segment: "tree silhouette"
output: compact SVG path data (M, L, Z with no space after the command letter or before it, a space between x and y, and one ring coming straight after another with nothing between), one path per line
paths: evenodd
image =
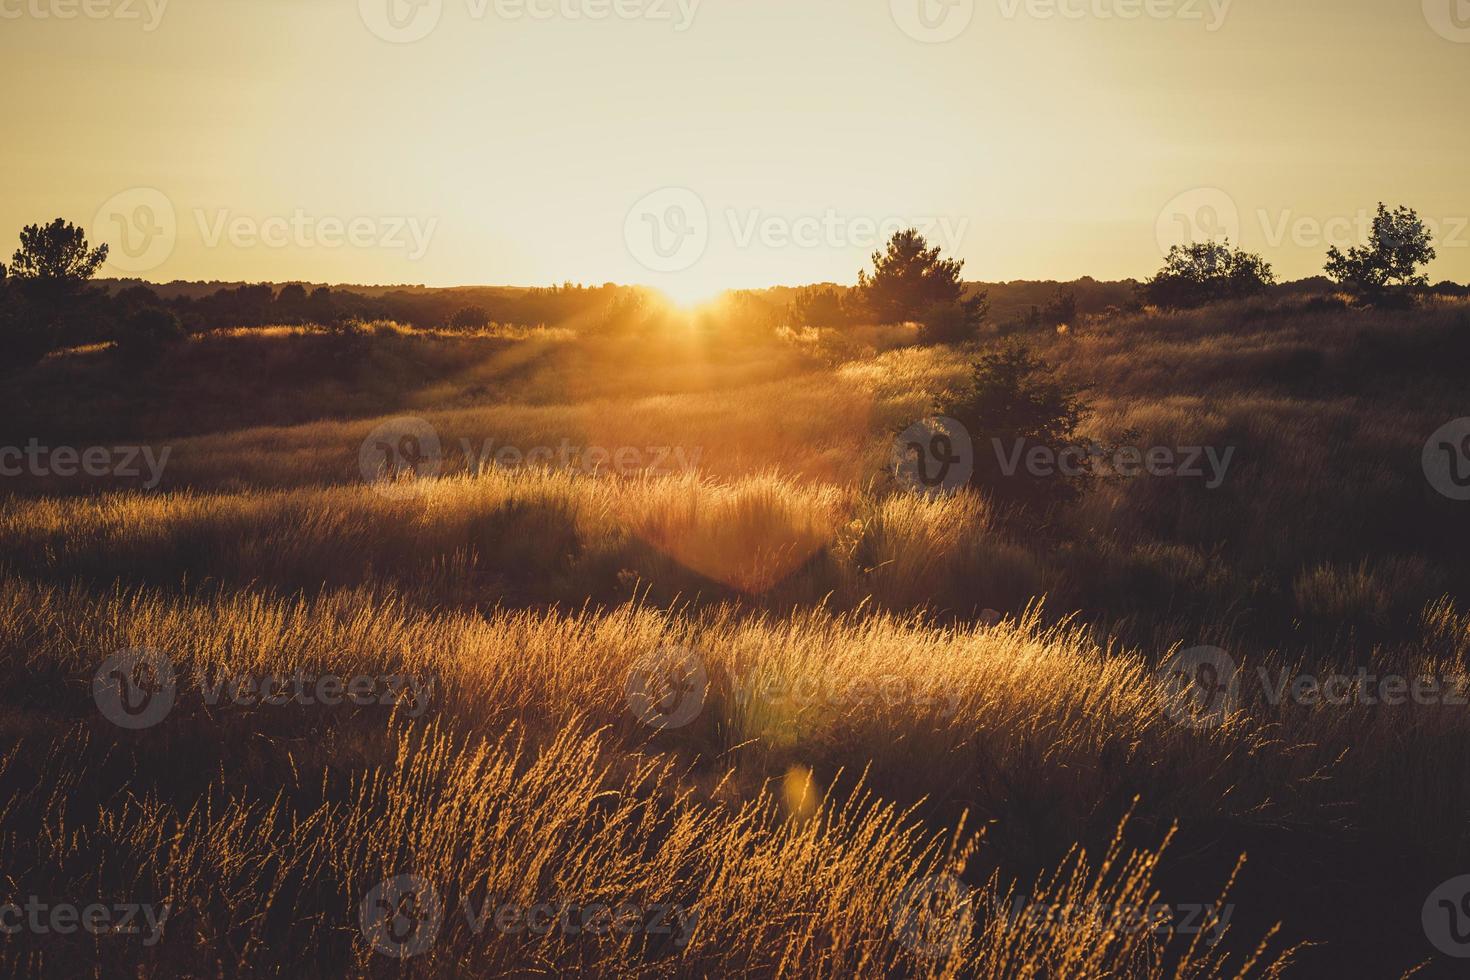
M332 323L337 315L334 295L328 286L320 286L312 291L307 301L307 316L310 322L325 325Z
M944 342L965 339L974 333L987 308L984 293L964 300L965 288L960 276L964 260L941 258L939 247L931 247L916 228L894 233L884 251L873 252L873 272L860 271L858 287L865 307L881 324L917 321L925 328L925 341Z
M1345 254L1335 246L1329 249L1325 270L1328 276L1372 301L1382 301L1392 293L1401 294L1411 289L1428 286L1428 277L1418 272L1418 267L1435 259L1437 255L1429 231L1414 210L1401 206L1390 212L1380 201L1373 224L1370 241L1366 246L1350 248Z
M0 311L0 371L32 365L66 338L93 329L107 314L97 291L88 292L84 287L107 257L107 245L89 248L84 231L59 217L47 225L28 225L20 232L20 244L6 273Z
M1186 246L1178 245L1171 247L1162 270L1140 286L1139 293L1144 301L1166 309L1192 308L1224 300L1241 298L1262 292L1276 281L1269 263L1257 255L1232 248L1228 240L1222 243L1207 241Z
M20 233L20 247L14 254L10 271L11 276L46 295L62 296L74 293L84 283L93 277L107 257L109 247L105 244L90 249L84 231L59 217L48 225L27 225Z

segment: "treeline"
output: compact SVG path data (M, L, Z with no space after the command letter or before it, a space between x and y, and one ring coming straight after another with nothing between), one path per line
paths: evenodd
M25 226L10 264L0 263L0 372L24 369L54 350L110 342L125 356L146 358L191 333L223 328L316 324L351 334L364 322L387 320L423 329L481 330L494 325L530 326L571 324L590 329L637 326L656 317L657 311L645 289L608 284L592 287L570 284L545 288L469 288L434 290L417 287L390 288L255 284L204 285L183 283L155 286L134 280L99 282L93 279L107 258L108 245L90 246L82 229L58 217L49 224Z
M48 224L25 227L10 266L0 265L0 370L24 367L56 349L113 341L122 353L145 356L190 333L225 328L315 324L351 332L361 323L384 319L422 329L482 330L494 326L568 325L582 331L657 329L671 317L670 309L646 289L634 286L566 284L547 288L476 287L448 288L175 283L159 287L136 281L93 282L108 253L106 244L91 248L82 230L59 218ZM696 325L723 334L767 333L782 326L821 329L867 324L917 324L920 343L959 343L976 338L987 320L1000 335L1066 327L1082 315L1144 308L1185 309L1279 289L1269 262L1228 243L1206 242L1172 248L1159 272L1144 282L1100 283L1087 277L1072 284L1017 283L988 287L962 280L963 261L944 257L914 229L896 233L851 288L833 285L727 293L722 303L696 313ZM1428 229L1411 208L1388 209L1380 203L1369 242L1344 252L1331 248L1324 270L1331 285L1366 305L1406 304L1432 290L1421 270L1436 255Z
M1325 278L1281 286L1266 259L1225 242L1207 241L1172 247L1158 272L1143 282L1100 283L1087 277L1070 285L1022 283L1016 292L1007 284L986 288L960 280L963 261L944 257L913 229L895 235L884 250L872 254L872 271L860 270L855 288L825 284L796 290L785 308L784 322L789 327L831 329L864 324L914 323L921 343L949 343L974 339L982 322L989 322L997 334L1067 328L1081 314L1137 311L1149 307L1166 310L1182 310L1284 290L1313 289L1342 292L1362 306L1409 306L1427 294L1464 295L1470 290L1450 282L1431 287L1421 268L1437 258L1430 230L1412 207L1389 208L1379 203L1368 242L1348 249L1329 248L1324 267ZM1003 309L999 300L1006 291L1011 294Z
M146 306L171 308L190 332L221 328L313 324L328 325L350 321L388 320L423 329L445 328L478 329L494 324L533 326L558 323L607 311L633 289L612 284L591 287L572 283L544 288L476 287L442 289L308 286L304 284L228 284L207 291L210 284L178 283L154 286L137 282L104 283L116 304L125 310Z

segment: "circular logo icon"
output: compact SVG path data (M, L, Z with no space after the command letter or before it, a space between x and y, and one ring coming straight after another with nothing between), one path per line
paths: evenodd
M665 188L647 195L634 204L626 216L624 230L625 241L630 252L639 263L652 271L663 273L684 271L695 265L705 253L710 239L710 225L707 209L702 199L692 191L682 188Z
M893 20L904 33L915 40L926 43L944 43L959 37L971 25L976 9L975 0L889 0Z
M149 648L122 649L105 658L93 677L93 698L101 714L115 725L128 730L139 730L151 727L164 720L173 707L177 687L174 665L166 653Z
M137 274L155 269L171 256L177 241L177 220L173 203L161 191L150 187L136 187L121 192L108 199L95 213L90 230L92 243L106 243L108 247L107 266L124 273Z
M974 444L968 429L954 418L936 416L914 423L896 437L891 450L893 471L900 485L927 496L951 494L969 483L974 471Z
M380 39L393 43L411 43L422 39L434 30L442 16L443 0L358 0L359 12L362 20L369 30Z
M377 492L392 496L410 495L421 489L419 481L437 477L442 467L442 449L436 430L425 420L413 417L398 417L378 425L362 443L359 453L360 472L364 480L372 485Z
M1422 911L1422 923L1427 938L1442 953L1455 958L1470 958L1470 875L1460 875L1444 882L1432 891L1425 901Z
M1200 646L1180 651L1157 669L1155 676L1164 696L1164 712L1171 720L1197 728L1219 727L1239 706L1239 677L1234 660L1222 649L1211 646Z
M1431 28L1442 37L1455 43L1470 43L1470 0L1423 0L1424 15Z
M405 959L424 953L436 939L442 925L444 912L443 905L434 886L418 874L406 874L385 880L369 891L360 906L359 919L362 935L373 950L389 957Z
M930 959L943 957L962 947L973 931L974 921L972 890L953 874L945 873L918 879L905 888L892 907L891 918L894 932L902 943L923 957Z
M1167 255L1173 246L1185 246L1229 240L1239 244L1241 225L1238 207L1230 195L1219 188L1196 188L1178 195L1168 203L1160 213L1156 222L1156 238L1161 254Z
M1425 444L1422 454L1423 470L1431 486L1443 496L1459 501L1470 500L1470 418L1459 418L1448 423L1436 431Z
M696 719L702 710L708 691L708 674L701 658L693 651L681 646L663 646L634 665L626 682L625 691L628 706L641 723L660 730L684 727Z

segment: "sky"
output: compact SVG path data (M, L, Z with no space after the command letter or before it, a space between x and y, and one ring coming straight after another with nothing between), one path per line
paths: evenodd
M7 94L0 160L0 255L9 256L20 226L63 215L113 251L104 275L175 279L454 284L648 283L689 301L725 289L827 281L851 283L887 232L915 225L978 280L1147 277L1173 242L1226 237L1264 255L1286 280L1319 273L1328 245L1360 242L1378 202L1410 205L1432 224L1440 247L1430 278L1470 282L1470 0L189 0L0 0L0 78Z

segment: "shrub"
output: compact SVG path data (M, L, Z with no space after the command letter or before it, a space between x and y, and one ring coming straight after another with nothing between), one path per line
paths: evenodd
M1231 247L1228 241L1223 243L1208 242L1172 247L1161 270L1139 288L1143 301L1165 309L1187 309L1225 300L1242 298L1261 293L1276 281L1271 266L1259 256Z
M154 356L167 347L183 339L185 331L178 317L172 311L156 307L148 307L136 311L123 318L116 328L114 339L118 350L125 356L136 358Z
M938 402L937 410L967 426L975 446L972 483L998 500L1029 506L1068 502L1080 495L1090 480L1083 466L1070 475L1059 468L1043 476L1026 470L1026 454L1041 446L1059 455L1082 441L1076 431L1089 410L1081 396L1084 388L1056 378L1050 365L1033 355L1027 347L1015 346L983 355L974 365L968 388Z
M924 344L956 344L972 340L977 336L981 319L979 309L973 300L934 305L920 317L919 341Z
M451 317L449 325L454 329L468 331L484 329L491 323L490 314L483 307L473 306L461 308Z

